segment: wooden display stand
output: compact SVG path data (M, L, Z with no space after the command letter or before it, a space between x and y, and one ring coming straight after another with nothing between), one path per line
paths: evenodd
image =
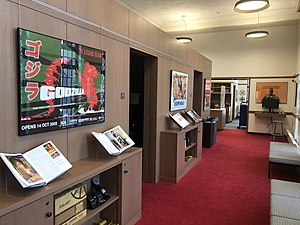
M202 135L203 123L198 123L200 124L191 125L186 128L182 130L176 130L174 129L161 132L161 136L160 173L160 179L171 182L178 182L196 163L202 156Z
M35 224L54 225L54 196L78 184L86 184L88 188L88 192L91 187L90 182L93 177L97 177L101 180L101 185L106 188L111 197L107 202L92 210L88 209L87 215L76 223L76 225L91 224L100 216L104 218L124 225L129 224L135 224L141 217L142 166L142 149L133 147L119 156L109 157L98 159L90 158L74 162L72 169L67 172L46 186L41 188L23 189L27 194L17 195L9 194L4 190L0 190L0 224L15 224L30 225Z
M218 117L217 128L219 130L223 130L225 126L226 118L226 109L224 108L220 109L210 109L210 116L213 117Z

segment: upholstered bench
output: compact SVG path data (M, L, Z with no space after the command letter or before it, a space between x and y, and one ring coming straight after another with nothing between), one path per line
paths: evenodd
M270 225L300 225L300 184L298 183L278 180L272 179L271 182L270 213Z
M273 164L277 164L295 166L300 166L300 153L299 148L295 145L291 143L271 142L270 141L269 154L269 161L268 174L268 178L270 178L271 172L271 167Z

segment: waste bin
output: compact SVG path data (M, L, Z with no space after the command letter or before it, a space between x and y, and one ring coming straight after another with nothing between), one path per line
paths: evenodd
M208 148L212 147L216 142L216 138L217 128L218 117L211 117L203 121L203 137L202 146Z
M239 125L237 128L239 129L243 126L247 127L247 117L248 105L245 101L245 103L241 103L240 106L240 110Z

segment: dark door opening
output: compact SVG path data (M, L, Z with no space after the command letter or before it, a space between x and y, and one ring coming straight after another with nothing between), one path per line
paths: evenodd
M202 115L202 105L203 97L202 95L203 91L202 87L203 84L202 79L203 81L203 76L202 72L196 71L194 71L194 79L193 94L194 92L193 99L193 108L201 117Z
M157 58L137 50L131 49L130 52L130 95L129 118L129 134L135 143L135 146L143 148L143 181L148 182L155 182L156 166L156 129L157 83Z

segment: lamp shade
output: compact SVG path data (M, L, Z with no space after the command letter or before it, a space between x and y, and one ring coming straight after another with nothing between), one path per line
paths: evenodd
M240 0L235 4L234 9L236 12L243 13L249 13L258 12L268 8L270 5L269 1L267 0Z
M192 42L192 38L186 37L178 37L176 38L179 42L184 43L188 43Z
M245 34L245 37L250 38L262 38L267 36L270 34L266 31L251 31L253 32L249 32Z

